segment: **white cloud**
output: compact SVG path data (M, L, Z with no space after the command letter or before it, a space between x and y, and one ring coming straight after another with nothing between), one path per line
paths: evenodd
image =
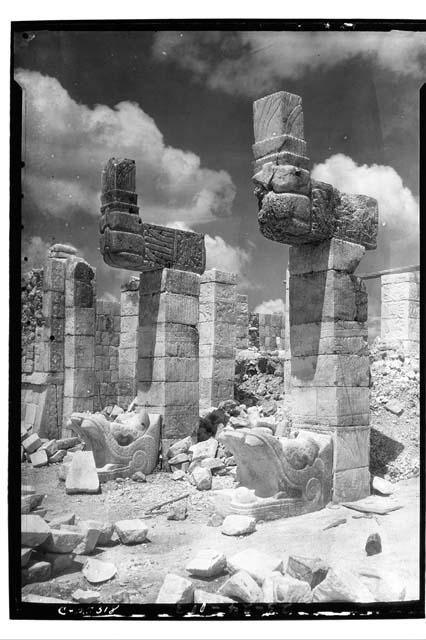
M399 174L390 166L376 165L358 165L350 158L341 153L332 156L322 163L314 166L311 174L313 178L330 183L343 192L363 194L376 198L379 206L379 226L385 226L390 232L398 232L402 241L406 242L408 238L413 239L419 234L419 205L409 188L405 187Z
M137 182L142 218L164 224L178 216L192 223L199 223L230 214L235 194L235 187L227 171L215 171L202 167L200 159L196 154L167 146L160 131L152 118L136 103L122 102L112 108L99 104L92 108L75 102L56 79L33 71L18 70L15 77L24 90L25 116L25 147L24 151L25 167L23 182L24 195L30 207L35 205L42 211L56 217L68 217L74 208L84 209L95 216L99 215L99 198L101 169L110 157L127 157L136 160Z
M285 308L284 301L279 298L275 299L271 299L263 302L255 307L254 313L267 314L271 314L275 313L284 314Z
M43 241L41 237L37 236L34 236L23 241L21 253L21 268L23 272L25 272L35 268L39 268L43 267L46 259L47 252L50 246L50 243Z
M193 73L194 78L206 81L211 88L223 90L232 94L237 93L250 96L276 89L280 79L296 79L305 72L332 68L346 60L358 57L371 62L380 68L390 70L398 75L411 76L422 78L426 53L426 39L423 33L397 31L383 32L276 32L261 31L239 32L198 31L173 32L161 31L156 34L152 52L156 59L175 63Z

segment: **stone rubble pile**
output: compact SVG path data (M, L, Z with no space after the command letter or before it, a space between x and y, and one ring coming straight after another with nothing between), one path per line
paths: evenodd
M246 350L237 350L236 354L235 373L235 397L238 402L246 404L248 406L259 404L266 400L271 399L277 401L282 400L284 396L284 377L283 368L284 352L277 351L265 352L252 347Z
M54 439L40 438L36 432L32 432L32 426L21 425L21 462L30 462L34 468L38 468L63 461L67 455L83 450L85 446L78 437L70 437L59 439Z

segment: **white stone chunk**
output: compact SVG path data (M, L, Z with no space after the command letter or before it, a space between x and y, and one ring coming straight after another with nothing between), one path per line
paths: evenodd
M246 535L251 533L255 531L256 527L256 519L253 517L241 515L229 514L231 515L226 516L222 525L222 533L229 536L235 536Z
M219 588L218 592L219 594L245 602L262 602L262 590L253 578L247 573L243 571L239 571L233 575Z
M222 574L226 566L226 559L224 554L215 550L205 549L199 551L195 557L187 564L186 569L189 573L196 577L206 578L209 577L214 577Z
M76 451L73 457L66 478L66 493L70 494L79 493L99 493L99 479L92 451Z
M157 596L156 603L161 604L169 604L192 603L193 601L194 586L189 580L172 573L166 575L163 583Z
M127 520L122 520L115 523L115 529L122 543L128 545L141 543L145 541L147 536L148 528L144 521L137 519L131 519Z
M107 562L102 561L90 558L83 567L82 572L86 579L91 583L95 584L107 581L114 577L117 572L117 568L113 563Z
M276 571L281 572L283 564L280 557L271 555L253 548L249 548L241 551L235 554L227 559L227 567L231 574L242 570L247 572L260 586L267 576Z

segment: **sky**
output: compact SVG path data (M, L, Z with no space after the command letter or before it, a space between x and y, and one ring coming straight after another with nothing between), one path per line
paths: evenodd
M24 269L41 266L48 246L56 242L70 242L97 271L98 296L118 299L121 284L131 273L106 266L100 254L98 225L101 168L111 156L135 159L141 220L190 229L206 234L207 267L236 272L240 277L239 292L248 294L250 308L271 313L283 309L284 283L289 247L266 239L258 231L256 202L252 186L253 100L282 89L301 96L312 176L349 193L361 193L377 198L379 205L378 250L367 252L357 272L363 273L419 263L419 139L418 105L426 59L426 34L421 32L161 31L78 31L42 30L15 34L14 54L15 78L24 91L22 258ZM379 282L368 281L371 324L377 323L379 312Z

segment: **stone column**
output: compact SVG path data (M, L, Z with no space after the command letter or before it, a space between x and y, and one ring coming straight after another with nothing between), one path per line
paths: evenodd
M199 330L200 336L200 359L199 363L200 379L200 410L205 410L212 406L217 407L220 402L234 397L235 355L236 331L236 304L237 296L236 291L237 275L213 269L205 272L201 277Z
M119 354L118 404L122 407L126 409L137 395L137 371L138 349L139 315L139 308L140 304L139 293L139 286L140 282L139 277L133 277L121 285L121 293L120 312L121 316Z
M248 327L249 323L248 306L248 295L237 294L236 307L236 345L237 349L248 349Z
M95 359L95 375L96 381L94 410L100 411L109 405L117 404L118 363L118 348L120 336L120 303L116 301L97 299L96 304Z
M420 302L420 271L409 272L385 275L381 275L381 338L387 341L400 341L403 351L409 356L419 357L420 344L419 340L420 326L419 322Z
M286 405L289 406L291 389L291 357L290 334L290 318L289 313L290 305L289 290L290 274L288 268L286 271L285 294L284 332L284 388Z
M63 435L69 435L69 430L65 427L72 412L88 411L93 413L94 405L95 381L95 323L96 289L94 269L84 260L80 258L74 257L67 261L65 288L65 370L63 416Z
M291 391L294 427L333 434L334 442L333 471L333 501L355 500L369 495L369 362L367 338L367 295L363 281L353 274L366 250L360 245L334 238L317 244L290 248L289 261L289 273L291 374Z
M163 452L172 441L192 434L198 428L199 416L199 374L198 370L199 340L197 327L199 311L200 275L170 268L142 273L140 277L139 345L137 375L138 379L138 406L145 406L148 412L163 415Z

